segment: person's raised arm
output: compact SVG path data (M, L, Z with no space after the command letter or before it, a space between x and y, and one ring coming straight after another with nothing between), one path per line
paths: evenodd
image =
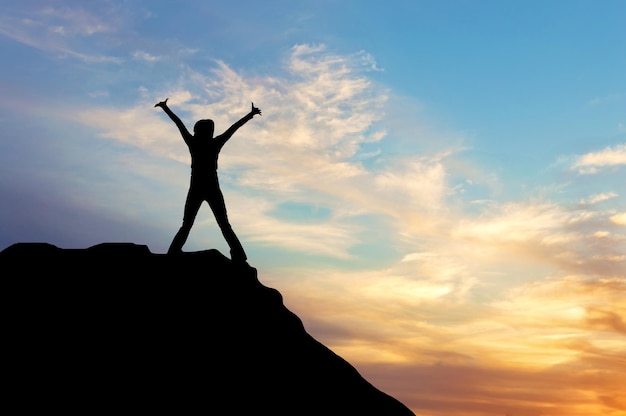
M172 111L167 105L168 97L163 101L158 103L153 107L161 107L164 111L177 126L186 143L191 136L191 135L184 124L178 116L174 113Z
M222 144L226 142L239 128L252 119L254 115L261 115L261 111L259 108L255 107L253 102L251 106L251 111L235 123L222 134L218 137L222 140Z

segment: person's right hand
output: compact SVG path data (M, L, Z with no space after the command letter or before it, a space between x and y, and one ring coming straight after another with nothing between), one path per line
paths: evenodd
M160 102L154 105L156 106L153 107L159 107L163 108L167 106L167 102L169 98L164 99L166 100Z

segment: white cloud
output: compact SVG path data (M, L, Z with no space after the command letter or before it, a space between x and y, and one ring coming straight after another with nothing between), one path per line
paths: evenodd
M367 214L381 219L388 229L371 229L369 233L385 233L392 237L398 251L422 252L425 239L435 239L430 251L439 260L421 264L422 272L440 276L455 274L471 280L487 272L489 262L496 261L503 251L514 259L532 258L545 264L568 269L590 267L609 273L624 265L602 261L598 251L614 259L621 247L620 233L609 227L622 219L590 210L594 204L615 198L617 193L592 194L580 207L567 208L553 202L487 203L480 207L480 215L470 216L450 204L459 191L450 185L454 152L449 149L421 155L409 154L364 166L359 157L363 145L377 141L384 150L388 140L377 123L386 121L384 111L388 93L364 77L361 59L328 53L323 46L297 45L286 60L287 74L281 78L244 75L220 61L207 74L187 69L178 83L165 93L143 89L141 102L128 109L91 109L78 114L81 121L101 130L105 136L188 165L189 156L176 128L154 104L168 96L170 105L190 129L198 118L214 118L218 134L249 111L251 100L263 110L263 116L256 117L237 132L219 157L222 180L242 195L234 205L244 204L254 221L241 214L239 220L249 241L334 257L348 258L350 250L361 242L355 235L368 229L369 225L358 219ZM282 202L321 204L330 210L332 219L316 224L276 219L269 212ZM618 146L597 156L589 155L579 160L580 169L616 159L623 149ZM455 136L451 149L461 149ZM429 137L437 133L430 129Z
M114 56L99 54L92 54L91 51L95 49L93 45L87 46L81 42L86 39L98 36L114 34L118 28L117 24L118 16L113 12L105 7L97 12L93 12L77 7L51 7L35 10L25 5L23 10L14 10L12 14L7 14L0 16L0 36L4 36L15 41L48 53L53 53L63 58L70 57L91 63L120 63L124 61L120 58Z
M612 222L618 225L626 225L626 213L619 213L614 215L610 218Z
M241 187L242 192L262 192L276 201L296 201L326 205L333 213L333 222L314 226L281 222L257 211L258 223L246 225L249 236L257 241L304 251L345 257L350 247L360 242L347 233L362 214L371 214L394 219L394 224L402 233L433 229L445 212L445 199L455 192L449 188L446 163L450 151L416 157L406 155L369 169L362 165L361 156L374 154L360 150L364 144L377 142L384 146L385 130L375 125L383 117L387 91L371 83L362 73L366 69L360 54L345 57L326 52L324 46L296 45L287 60L288 75L282 78L244 76L220 61L208 74L187 69L179 83L168 92L156 94L143 88L143 101L128 109L97 109L79 112L79 121L100 129L103 135L143 149L150 153L189 164L188 153L175 127L161 111L153 108L154 102L170 97L169 104L190 129L196 119L214 118L218 134L247 112L252 101L262 109L263 116L255 118L237 132L220 156L220 171ZM384 232L395 233L392 228Z
M474 220L466 219L461 222L456 234L460 238L467 238L473 240L497 242L512 242L516 241L523 242L531 240L536 241L548 236L557 231L565 228L570 216L556 204L544 203L532 204L510 203L499 206L495 215L488 218L479 218Z
M278 247L287 250L301 251L313 255L319 255L345 259L350 258L349 248L358 242L357 231L353 226L346 224L334 217L322 221L310 222L284 221L270 214L276 207L276 202L261 198L252 198L239 194L230 194L228 201L233 206L229 211L229 215L240 230L240 234L248 241Z
M592 195L592 196L585 200L581 200L582 205L583 204L589 204L591 205L611 199L619 196L619 195L613 192L607 192L609 193L604 193Z
M543 264L555 270L610 276L626 273L626 264L618 258L626 249L623 232L615 224L622 220L621 216L611 216L611 211L591 211L575 206L568 206L546 201L530 201L525 203L516 203L494 204L491 209L474 218L461 219L458 226L451 235L454 240L481 245L484 252L492 254L488 257L494 260L498 257L509 258L509 262L525 258L538 265Z
M581 174L593 174L597 173L599 168L613 166L626 165L626 144L621 144L613 147L608 147L600 151L588 153L577 158L572 165L572 169L577 170Z
M135 60L144 61L150 63L156 62L162 59L160 56L156 56L144 51L136 51L133 53L133 57Z
M397 164L394 168L377 174L374 183L379 190L379 195L390 197L394 195L400 198L401 206L394 207L398 213L407 211L426 210L430 211L443 209L444 199L450 191L447 186L446 169L441 159L436 155L431 158L413 158Z
M248 112L252 100L264 113L241 128L228 144L220 158L220 169L245 189L264 192L280 201L294 200L327 204L334 212L334 223L307 225L281 222L255 209L257 222L247 225L247 232L251 239L303 251L345 257L349 247L358 242L348 231L353 232L349 225L340 223L338 218L348 218L369 211L393 213L389 206L395 190L407 193L403 198L410 202L424 199L429 204L440 198L441 191L436 189L442 182L442 167L435 162L430 167L424 162L406 163L407 169L396 174L367 172L353 157L359 155L361 144L383 140L384 132L371 126L380 118L386 97L384 91L377 89L361 74L363 65L360 59L326 53L323 46L298 45L294 47L287 63L290 74L282 79L270 77L246 77L219 61L208 74L187 70L180 83L166 93L154 93L142 87L142 101L127 109L99 108L79 112L78 120L100 130L103 136L188 164L188 153L175 127L159 109L153 108L154 103L168 97L170 106L191 129L195 120L209 117L215 120L217 134ZM429 188L438 195L429 197L429 190L400 184L403 179L418 180L425 189L431 179L438 182ZM431 172L427 178L421 178L421 172Z
M98 33L114 32L115 28L111 23L111 19L107 20L103 19L102 16L97 16L92 13L80 8L74 7L46 7L35 14L48 25L51 31L64 35L74 35L91 36Z
M176 128L154 103L168 97L170 105L190 129L199 118L214 118L218 134L249 111L251 100L263 110L263 116L255 118L239 130L224 149L220 158L221 181L241 196L228 202L232 215L238 215L238 229L249 241L333 257L348 258L366 235L373 244L392 244L387 248L402 253L433 253L430 261L419 263L420 274L436 276L460 276L468 281L489 275L495 264L505 259L510 264L530 260L545 267L567 270L592 269L604 274L623 270L626 264L606 259L617 259L625 247L620 224L625 221L601 201L617 200L614 192L595 194L570 207L547 200L509 203L490 200L483 204L471 204L470 215L452 182L465 183L478 170L459 159L459 136L445 132L437 136L438 131L419 119L414 127L408 126L411 118L401 117L402 130L394 129L396 118L387 118L385 112L390 93L364 77L368 70L358 55L342 56L328 52L323 46L297 45L286 59L282 77L241 74L220 60L208 73L184 69L179 80L162 91L140 87L140 101L128 108L93 108L80 111L60 110L61 114L77 115L76 120L100 131L103 136L143 150L147 154L168 158L182 163L181 176L186 175L190 157ZM285 201L324 206L331 213L329 219L316 223L276 218L270 212ZM414 139L438 144L438 148L427 152L390 155L387 150L396 143L398 131L409 132ZM607 157L589 158L578 161L580 166L590 166ZM362 155L382 155L364 163ZM621 151L620 147L610 148L612 154ZM394 131L394 137L385 136L385 131ZM376 143L377 151L371 152L371 143ZM248 207L241 212L237 205Z

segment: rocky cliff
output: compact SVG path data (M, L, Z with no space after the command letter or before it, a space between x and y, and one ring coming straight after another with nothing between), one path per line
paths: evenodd
M215 250L172 256L151 253L146 246L122 243L106 243L83 249L62 249L49 244L18 243L0 252L0 263L5 320L3 327L5 396L24 413L58 410L64 413L85 414L97 412L185 414L196 413L227 415L414 415L405 405L376 388L362 377L355 368L309 335L298 317L285 307L279 292L260 283L255 268L235 264Z

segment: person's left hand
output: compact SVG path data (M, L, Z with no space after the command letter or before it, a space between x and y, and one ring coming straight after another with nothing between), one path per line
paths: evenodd
M261 115L261 110L259 108L255 107L253 103L252 104L251 109L251 113L253 116L257 114L260 115Z

